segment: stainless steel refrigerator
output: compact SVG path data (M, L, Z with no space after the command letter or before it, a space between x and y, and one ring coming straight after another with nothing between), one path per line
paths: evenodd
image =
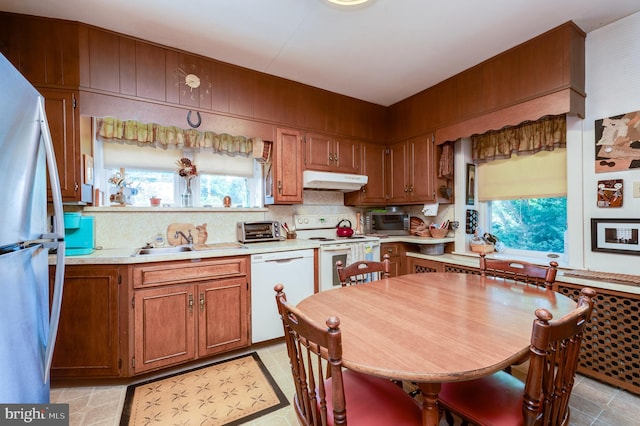
M56 336L63 291L64 263L64 228L60 188L51 138L44 108L44 99L32 85L0 53L0 376L0 403L49 403L50 368ZM50 250L56 253L56 273L53 293L50 298L48 259ZM47 210L47 174L49 179L53 199L51 210Z

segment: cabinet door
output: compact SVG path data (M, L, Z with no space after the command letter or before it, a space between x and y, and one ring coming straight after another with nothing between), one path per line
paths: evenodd
M361 143L361 173L368 176L368 183L362 187L359 191L351 192L345 194L345 205L384 205L386 202L387 165L386 160L386 147L383 145L368 143Z
M360 173L360 143L358 142L342 138L334 140L333 149L333 154L334 166L332 171L343 173Z
M53 143L60 182L61 192L63 201L81 201L80 180L80 151L78 131L79 125L79 114L75 104L75 93L71 91L46 89L39 88L40 93L45 97L45 109Z
M408 177L409 171L407 165L409 155L408 150L408 146L406 142L402 142L389 146L389 168L388 203L405 203L408 195Z
M58 333L55 347L51 372L52 377L115 377L120 374L119 315L119 283L121 275L119 267L94 265L86 266L79 265L65 267L64 289ZM55 278L55 267L50 267L51 286Z
M194 285L189 284L143 290L135 290L134 295L134 357L132 368L136 374L146 371L195 359L196 355L195 342L195 323L196 319Z
M249 342L249 332L248 328L249 310L248 283L246 277L212 281L198 285L198 356L204 356L248 346Z
M435 175L433 155L433 142L430 135L412 139L408 143L408 156L410 173L408 190L409 198L413 203L422 203L428 201L433 201L436 199L435 188Z
M276 131L276 139L274 153L274 160L273 174L275 187L273 191L274 199L274 204L302 204L302 166L301 143L301 134L299 130L295 130L278 128Z
M332 171L335 165L334 154L335 156L333 139L329 136L312 133L307 133L305 137L305 163L304 165L306 170Z

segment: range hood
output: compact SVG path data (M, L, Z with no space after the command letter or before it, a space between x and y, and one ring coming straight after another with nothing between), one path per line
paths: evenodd
M357 191L368 182L368 176L362 175L349 174L306 170L307 171L303 171L303 188L310 189L339 190L345 192Z

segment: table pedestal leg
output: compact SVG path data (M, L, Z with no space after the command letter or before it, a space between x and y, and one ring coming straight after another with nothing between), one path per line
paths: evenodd
M423 396L422 420L423 426L439 426L440 416L439 408L437 404L439 391L441 387L441 383L419 383L418 385Z

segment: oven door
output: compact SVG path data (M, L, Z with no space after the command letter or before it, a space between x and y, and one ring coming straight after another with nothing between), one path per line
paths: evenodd
M335 245L325 245L320 247L319 254L319 291L324 291L339 287L341 285L337 275L336 264L338 260L342 261L343 265L347 265L347 254L350 249L348 244L337 244Z

